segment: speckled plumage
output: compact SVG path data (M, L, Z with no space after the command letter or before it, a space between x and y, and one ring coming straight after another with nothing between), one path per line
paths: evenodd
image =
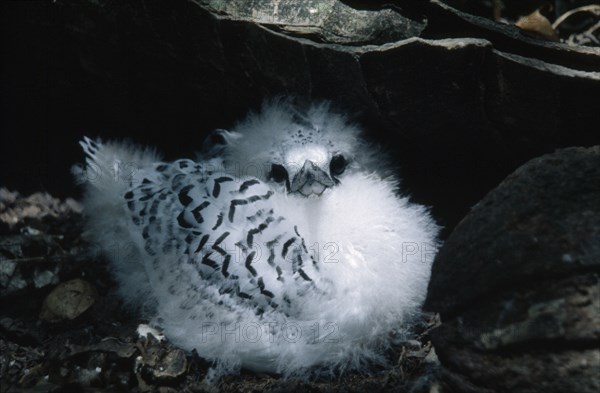
M88 234L107 252L125 300L144 310L174 343L214 361L217 375L242 368L302 376L316 367L330 371L356 368L368 361L383 361L383 351L391 344L390 332L407 332L425 295L438 229L426 210L398 195L397 184L383 155L360 139L360 132L342 116L332 113L327 104L317 104L303 111L284 100L267 102L260 113L251 114L231 131L218 130L209 139L197 160L184 159L163 163L154 152L122 144L96 142L87 138L81 143L87 156L87 167L76 172L79 180L86 183L85 207L89 216Z

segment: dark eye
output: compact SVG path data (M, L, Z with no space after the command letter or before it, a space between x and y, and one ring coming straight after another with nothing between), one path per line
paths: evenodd
M338 154L338 155L333 156L330 162L330 172L332 176L338 176L342 174L345 170L347 165L347 161L344 157L344 156Z
M284 166L283 166L279 164L272 164L270 176L275 182L280 183L286 181L287 183L288 179L288 173Z

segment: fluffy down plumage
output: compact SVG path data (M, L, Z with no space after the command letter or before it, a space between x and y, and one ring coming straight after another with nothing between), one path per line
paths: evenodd
M103 143L86 138L81 143L88 159L85 167L75 171L79 181L85 184L89 236L105 250L120 286L121 296L130 304L143 310L172 342L215 362L216 375L245 368L288 375L306 375L313 370L338 371L359 368L370 362L385 362L383 354L395 335L408 332L426 293L431 263L437 248L437 227L426 209L399 195L397 179L388 175L390 167L379 151L361 140L358 128L349 124L343 116L332 113L327 104L315 104L303 112L286 100L272 101L229 131L218 130L209 138L201 155L195 160L161 161L156 152L118 143Z

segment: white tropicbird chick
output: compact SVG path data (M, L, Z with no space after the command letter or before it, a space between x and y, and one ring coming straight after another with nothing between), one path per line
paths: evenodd
M398 182L381 152L360 139L359 130L347 122L345 117L331 112L326 103L316 104L303 111L283 99L265 104L260 113L251 114L231 131L217 130L210 136L198 160L183 159L163 163L154 152L124 144L104 143L85 138L81 144L87 156L87 166L75 174L86 186L85 208L89 218L88 231L109 257L124 300L143 309L174 343L189 350L196 349L200 356L215 361L217 373L232 372L242 367L257 371L303 376L311 370L339 371L359 368L372 361L383 362L385 350L392 344L392 332L408 332L425 298L432 260L437 248L437 227L425 207L414 204L398 194Z

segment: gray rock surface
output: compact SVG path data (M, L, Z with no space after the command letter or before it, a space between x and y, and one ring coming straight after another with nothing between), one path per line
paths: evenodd
M442 224L451 229L484 194L524 161L563 146L600 144L600 136L596 131L600 118L594 98L600 96L600 50L535 39L510 26L466 14L434 0L385 1L315 0L299 2L291 0L263 1L175 0L167 2L57 0L43 9L13 3L9 6L22 10L13 19L21 41L6 57L25 62L28 67L9 64L6 74L8 102L16 102L15 119L8 121L6 146L21 145L40 159L32 162L13 148L1 153L0 163L11 169L5 178L11 184L37 179L56 195L73 188L68 167L81 157L75 141L84 133L110 137L129 137L144 144L160 145L169 158L193 155L211 129L229 127L268 96L294 95L309 99L329 99L364 125L372 139L385 145L397 157L406 186L420 202L432 205ZM45 102L36 107L25 91ZM46 143L32 146L31 140L39 137ZM47 117L30 115L47 112ZM26 83L30 90L18 88Z
M597 392L600 388L600 340L600 145L589 148L569 148L532 160L517 170L479 202L457 227L439 252L434 263L426 307L441 314L442 325L432 333L434 347L445 369L446 381L459 391L564 392Z

